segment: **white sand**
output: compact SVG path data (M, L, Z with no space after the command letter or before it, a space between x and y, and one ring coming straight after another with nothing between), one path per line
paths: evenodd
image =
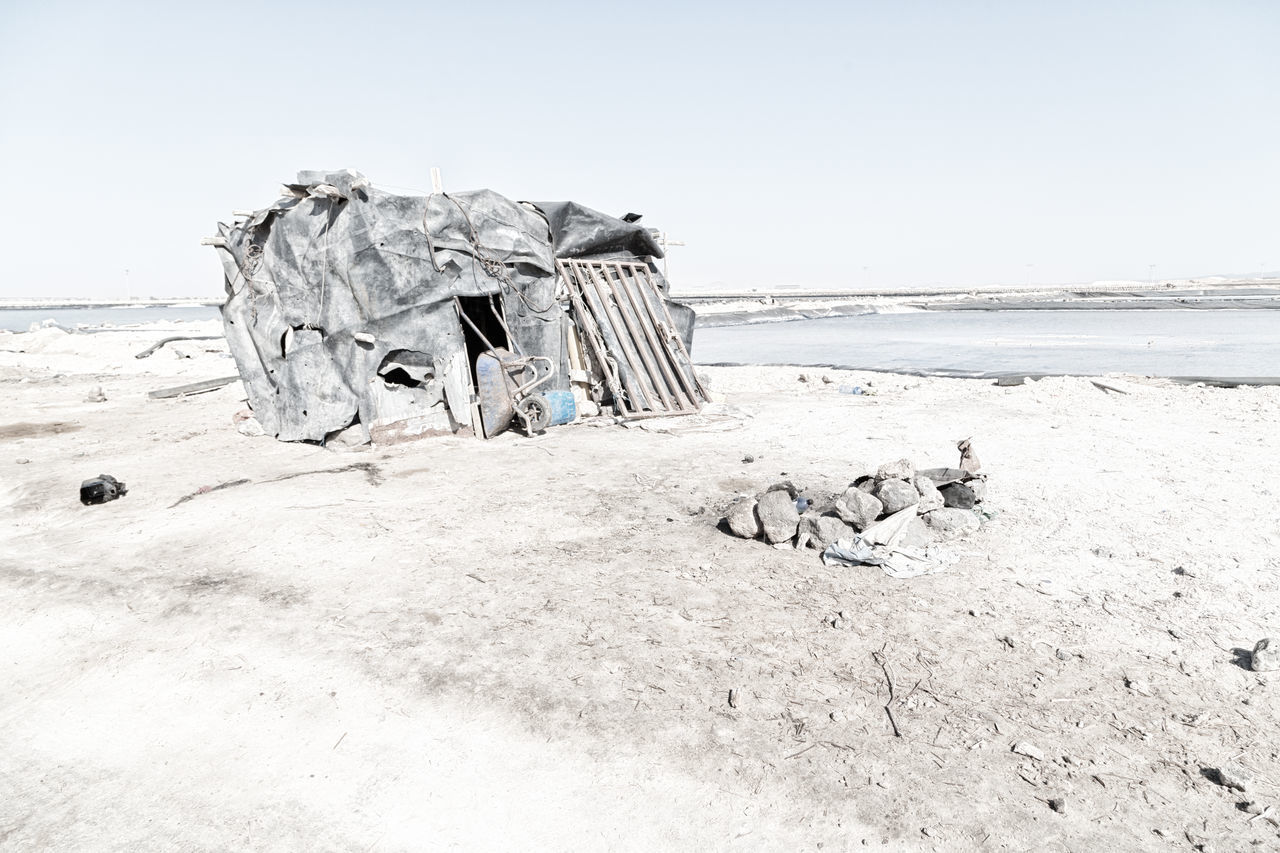
M0 667L0 846L17 850L803 849L1072 850L1190 850L1188 839L1223 850L1280 848L1277 826L1236 807L1246 800L1280 808L1279 674L1251 673L1243 650L1280 630L1280 388L1218 390L1127 378L1107 380L1129 394L1105 393L1083 379L1050 379L1023 386L824 371L744 368L707 370L720 401L703 416L646 428L581 425L553 429L542 438L438 439L347 453L238 435L231 418L245 404L239 383L193 398L148 401L146 390L235 373L221 342L191 342L135 360L174 327L129 332L0 334ZM715 529L726 502L786 476L814 493L838 490L866 469L906 455L923 468L956 463L955 440L970 435L989 475L991 521L952 549L958 558L945 574L901 581L873 569L824 568L814 552L779 551ZM103 507L78 504L79 481L102 472L126 481L129 495ZM1230 763L1251 779L1244 794L1215 784L1202 771ZM879 650L894 680L896 738L884 709L889 698ZM202 488L243 479L251 482L178 501ZM1010 751L1023 740L1044 754L1038 761ZM842 610L852 626L834 630L823 621ZM840 384L860 384L874 396L838 394ZM189 333L208 334L217 324L184 324ZM84 402L99 384L107 402Z

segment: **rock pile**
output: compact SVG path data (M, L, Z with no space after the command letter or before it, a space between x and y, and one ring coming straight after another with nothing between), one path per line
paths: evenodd
M975 510L986 496L985 476L963 468L916 469L910 460L902 459L881 465L875 473L859 477L840 494L823 500L820 496L806 495L789 481L778 482L755 497L742 496L727 508L724 520L733 535L779 545L793 541L797 549L806 545L821 550L840 539L851 539L875 523L914 505L917 513L903 539L903 545L923 545L932 540L954 538L977 530L981 520Z

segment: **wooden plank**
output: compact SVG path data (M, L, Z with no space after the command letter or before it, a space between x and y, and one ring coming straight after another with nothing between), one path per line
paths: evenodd
M626 265L619 263L613 265L616 269L622 288L626 293L638 321L652 350L663 377L681 409L698 409L697 405L687 394L671 370L672 360L658 330L653 322L651 313L648 309L642 310L638 302L645 302L645 294L636 290L645 285L637 278L633 267L629 278L626 271ZM677 371L680 365L675 364Z
M633 379L634 390L639 391L639 396L645 408L655 409L652 400L643 385L642 378L643 374L636 364L636 360L626 346L625 338L619 332L620 326L609 311L609 304L606 293L596 276L590 263L574 261L575 270L585 274L585 278L591 282L605 317L628 365Z
M606 282L614 296L617 309L631 337L632 342L648 374L652 387L662 401L664 410L670 410L674 408L672 400L667 391L658 370L657 365L649 351L646 340L628 315L618 288L609 272L610 264L602 262L599 266L600 277ZM625 284L622 289L626 290Z
M632 268L642 272L652 294L662 311L670 337L674 341L679 353L683 355L688 367L687 376L682 364L678 373L696 399L707 401L711 398L698 380L691 357L685 347L682 339L675 329L673 321L646 266L635 264ZM656 326L660 324L647 293L644 303L652 315Z
M575 273L564 261L558 260L557 265L566 283L578 322L581 326L603 375L607 386L614 400L614 404L624 416L632 412L627 404L615 369L610 368L611 360L607 353L607 349L598 329L597 322L587 306Z

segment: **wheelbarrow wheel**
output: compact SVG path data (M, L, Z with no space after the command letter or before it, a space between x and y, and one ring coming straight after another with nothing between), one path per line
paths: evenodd
M534 395L522 399L517 405L517 411L526 427L526 431L531 435L544 431L550 424L552 415L549 401L541 395Z

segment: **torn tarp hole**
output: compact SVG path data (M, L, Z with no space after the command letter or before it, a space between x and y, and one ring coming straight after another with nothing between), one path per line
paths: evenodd
M377 371L388 387L395 385L416 388L430 381L434 375L432 358L425 353L411 350L391 350L383 359Z
M281 357L286 359L290 352L299 348L322 343L325 334L322 328L304 325L291 327L284 332L281 337Z

